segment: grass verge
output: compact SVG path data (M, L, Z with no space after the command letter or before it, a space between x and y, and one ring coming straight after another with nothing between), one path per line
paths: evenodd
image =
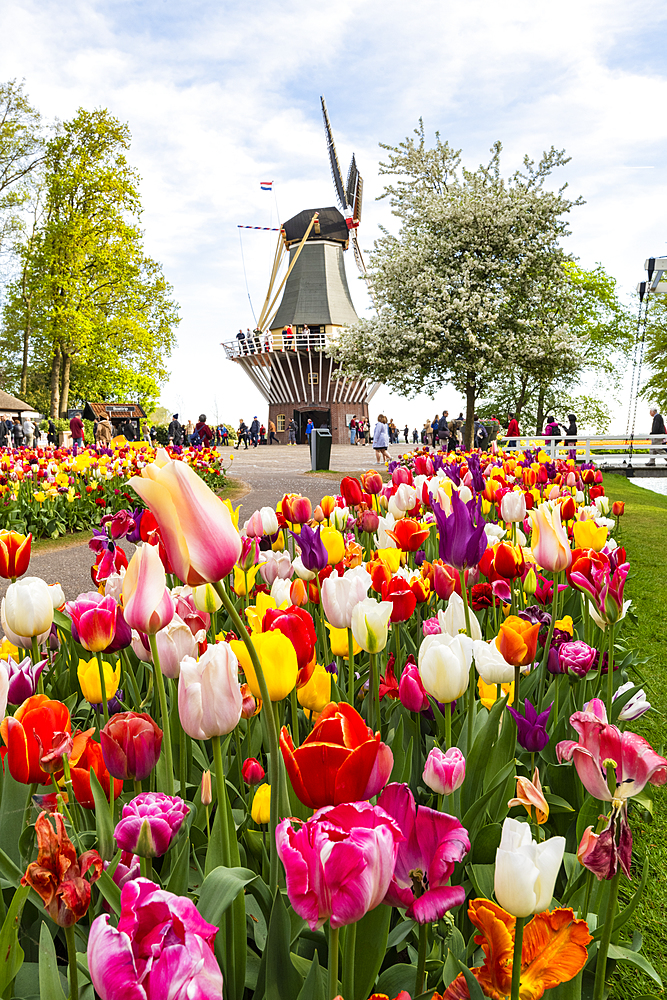
M667 497L637 486L622 475L609 474L604 476L605 491L611 500L624 500L626 505L617 538L626 548L630 566L625 596L632 599L632 616L622 633L628 641L647 661L643 668L644 685L653 709L630 727L648 740L657 752L664 754L667 735L665 712L667 701L667 616L665 612L665 598L667 594ZM636 860L649 855L650 873L646 891L631 923L643 936L643 950L663 980L667 983L667 790L667 786L654 789L653 821L643 822L633 807L630 812L630 822L634 838L634 856ZM627 1000L660 993L658 986L641 970L623 963L618 969L611 984L610 996Z

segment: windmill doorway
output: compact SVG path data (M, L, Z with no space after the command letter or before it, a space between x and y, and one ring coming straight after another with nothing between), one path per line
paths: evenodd
M312 419L314 427L327 427L331 430L331 413L330 409L319 408L299 411L295 410L292 414L297 425L297 441L301 444L308 444L306 433L306 428L309 419Z

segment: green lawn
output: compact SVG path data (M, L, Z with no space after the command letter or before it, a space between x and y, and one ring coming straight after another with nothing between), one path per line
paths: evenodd
M653 709L630 727L649 741L657 751L664 754L667 737L665 714L667 703L667 497L639 487L623 476L610 474L604 477L605 491L611 500L625 500L625 514L620 523L619 543L625 545L631 567L626 586L626 596L632 599L637 622L627 622L623 634L647 661L643 669L646 681L645 688ZM667 786L655 790L653 822L643 823L633 808L630 817L634 840L635 861L649 854L650 874L645 897L636 915L635 927L644 935L643 949L667 986ZM628 999L659 992L655 983L637 969L623 963L611 986L610 996Z

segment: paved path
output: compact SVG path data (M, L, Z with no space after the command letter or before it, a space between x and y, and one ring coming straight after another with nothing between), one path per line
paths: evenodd
M236 451L220 449L225 459L225 467L229 466L228 456L233 454L230 482L236 484L234 504L242 503L241 523L263 506L274 506L286 492L298 492L310 497L315 506L325 494L338 492L341 475L356 473L375 467L375 455L371 447L337 445L332 448L331 465L340 475L306 474L310 467L309 450L304 446L289 447L273 445ZM68 599L73 599L80 593L94 589L89 570L95 558L87 544L89 533L82 542L74 537L63 541L63 547L46 549L33 554L29 570L30 575L43 577L48 583L60 582ZM393 445L388 451L396 458L406 446ZM135 548L132 544L123 542L123 546L130 557ZM0 580L0 596L4 595L8 581Z

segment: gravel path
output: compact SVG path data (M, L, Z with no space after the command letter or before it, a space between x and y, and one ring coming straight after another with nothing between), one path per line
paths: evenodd
M325 494L338 492L341 475L306 474L310 466L309 450L304 446L289 447L272 445L236 451L221 448L227 468L230 464L228 457L232 455L230 482L237 486L232 495L234 506L241 502L241 523L262 506L274 506L286 492L297 492L309 496L315 506ZM71 537L63 541L60 547L49 547L33 554L29 570L29 575L42 577L49 583L60 582L68 599L73 599L80 593L94 589L89 573L94 557L87 543L90 536L86 534L83 540ZM332 447L331 467L343 475L357 473L375 467L375 456L372 447L336 445ZM396 458L406 447L395 445L388 450ZM123 546L129 558L134 550L134 545L124 542ZM8 582L0 579L0 596L4 595Z

